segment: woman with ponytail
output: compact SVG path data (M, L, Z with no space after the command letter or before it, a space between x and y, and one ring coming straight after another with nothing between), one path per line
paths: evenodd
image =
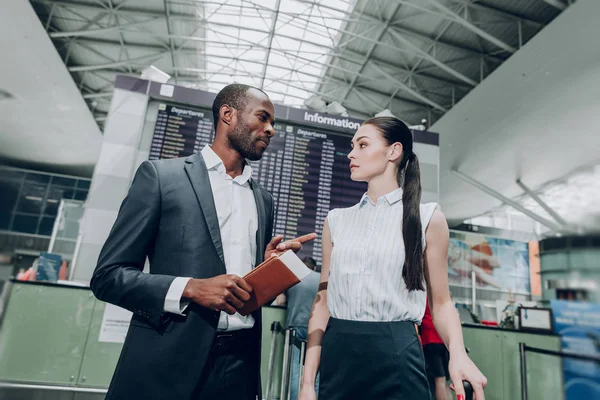
M298 400L315 400L314 378L320 367L319 400L372 400L431 400L422 349L416 331L423 317L428 296L435 327L450 352L449 371L458 400L464 400L463 380L469 381L475 390L475 400L484 400L483 390L487 380L468 357L464 347L460 322L449 293L447 262L449 235L445 218L436 203L422 204L419 163L413 148L412 133L401 120L391 117L376 117L365 122L354 135L350 160L351 180L368 182L368 189L358 204L350 208L330 210L324 225L322 240L322 267L320 284L309 322L307 351L302 386Z

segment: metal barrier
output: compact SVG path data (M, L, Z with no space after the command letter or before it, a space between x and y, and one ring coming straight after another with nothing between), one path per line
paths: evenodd
M275 361L277 350L277 343L280 336L283 336L284 344L284 350L282 364L282 373L281 384L279 390L279 400L290 400L291 372L293 348L295 345L300 351L300 358L299 362L300 372L298 378L298 387L300 387L302 377L304 370L304 365L306 345L306 341L298 339L295 329L284 329L278 321L271 324L271 330L272 334L271 338L268 368L268 376L265 390L266 394L265 400L274 400L274 394L273 385L275 381Z
M559 357L586 361L594 361L600 364L600 357L596 356L568 353L558 351L554 351L528 346L522 342L519 345L521 376L521 394L522 400L528 400L527 375L527 360L526 353L529 352Z

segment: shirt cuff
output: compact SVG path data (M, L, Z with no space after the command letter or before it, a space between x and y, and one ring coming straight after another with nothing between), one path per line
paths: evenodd
M164 311L175 314L182 315L185 310L189 305L189 301L183 301L182 298L183 292L188 282L192 278L178 277L173 280L170 286L165 299L164 306Z

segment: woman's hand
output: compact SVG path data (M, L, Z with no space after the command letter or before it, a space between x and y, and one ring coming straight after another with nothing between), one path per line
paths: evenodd
M465 400L465 393L462 382L464 380L470 382L474 390L474 400L483 400L485 399L483 390L487 384L487 379L479 370L464 351L458 354L451 354L449 364L449 372L452 383L450 386L455 392L458 400Z
M297 400L315 400L317 399L316 392L314 385L302 384L302 386L300 392L299 392ZM292 399L295 400L297 399Z

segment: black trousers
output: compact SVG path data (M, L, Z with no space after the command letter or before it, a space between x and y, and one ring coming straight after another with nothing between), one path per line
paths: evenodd
M254 338L256 337L248 329L229 333L225 332L218 334L200 380L191 399L198 400L255 400L258 392L258 368L257 349L258 343Z
M322 343L320 373L319 400L353 400L357 399L374 400L424 400L431 399L425 369L425 364L422 349L413 323L408 321L392 322L374 322L352 321L330 318Z

